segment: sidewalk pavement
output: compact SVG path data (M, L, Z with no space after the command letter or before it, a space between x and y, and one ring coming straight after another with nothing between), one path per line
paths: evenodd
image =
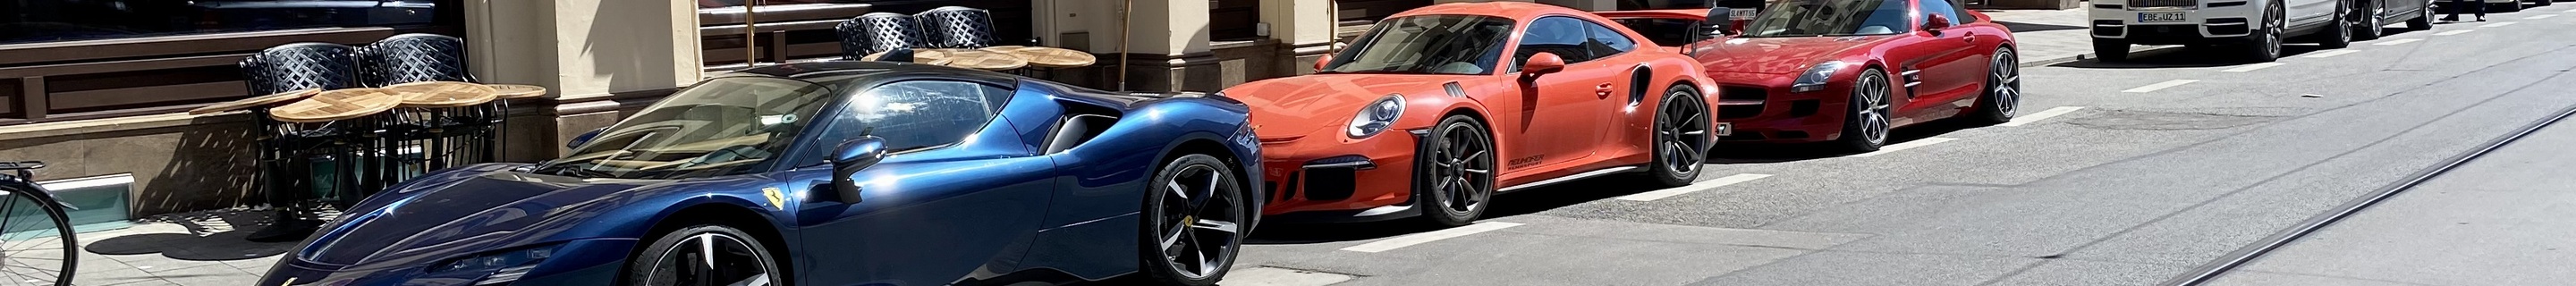
M2089 34L2090 26L2086 9L2047 10L2043 9L1992 9L1980 8L1976 10L1991 16L1994 21L2005 25L2014 32L2022 59L2022 65L2026 67L2042 66L2094 58ZM2131 49L2133 54L2142 52L2180 47L2176 46L2136 46Z
M242 210L219 210L156 216L140 220L130 228L79 234L80 258L73 280L75 285L216 285L233 286L254 284L295 243L258 243L243 239L267 221L267 212ZM236 232L234 225L245 226Z

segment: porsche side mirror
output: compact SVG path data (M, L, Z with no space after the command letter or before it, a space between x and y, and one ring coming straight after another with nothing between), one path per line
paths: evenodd
M884 139L874 136L862 136L861 138L853 139L839 145L831 155L832 174L831 183L836 195L835 199L844 203L856 203L860 201L859 187L851 177L859 171L881 162L886 155Z
M1944 29L1950 28L1954 24L1951 19L1940 14L1930 14L1927 18L1923 28L1926 31L1938 34Z
M1323 71L1334 58L1333 53L1326 53L1319 56L1317 60L1313 64L1313 71L1318 72Z
M1539 52L1528 59L1523 65L1521 71L1528 75L1534 76L1562 71L1565 65L1564 60L1558 55L1548 52Z
M1728 31L1732 31L1734 21L1733 10L1728 7L1712 7L1709 11L1703 21L1708 36L1714 37L1727 35Z
M594 129L575 136L575 137L568 141L565 146L568 149L575 149L595 139L604 132L606 127L601 127L603 128Z

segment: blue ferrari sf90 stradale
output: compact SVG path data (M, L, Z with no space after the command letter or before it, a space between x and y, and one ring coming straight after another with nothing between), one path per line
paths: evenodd
M924 285L1064 282L1134 276L1159 284L1210 285L1226 274L1243 238L1258 221L1258 153L1244 105L1221 95L1111 93L988 72L901 63L825 62L759 67L716 77L682 90L609 127L579 137L566 157L535 164L485 164L439 172L395 186L359 203L279 262L259 285Z

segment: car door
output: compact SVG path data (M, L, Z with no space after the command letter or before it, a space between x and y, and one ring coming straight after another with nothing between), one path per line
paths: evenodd
M1891 53L1891 57L1902 56L1908 58L1896 60L1904 65L1897 74L1904 98L1898 116L1911 118L1921 116L1945 116L1942 111L1952 111L1960 102L1973 99L1985 74L1987 53L1978 49L1981 30L1957 23L1969 15L1958 14L1957 6L1948 0L1916 0L1915 29L1903 35L1914 39L1900 48L1903 52ZM1934 14L1953 21L1952 28L1933 31L1924 28Z
M1515 60L1510 75L1520 79L1520 101L1524 103L1518 112L1523 121L1518 128L1507 127L1499 128L1497 139L1512 140L1519 151L1506 154L1506 171L1536 167L1577 160L1588 155L1588 148L1600 139L1593 129L1598 129L1603 93L1616 89L1614 72L1604 72L1590 47L1591 38L1583 20L1561 16L1548 16L1534 20L1524 31L1515 50ZM1518 69L1531 57L1541 52L1552 53L1564 59L1566 66L1559 72L1534 76Z
M839 203L829 186L829 164L809 159L794 175L807 199L797 214L805 246L788 256L810 263L800 272L819 285L943 285L967 278L986 278L1013 270L1035 235L1053 191L1054 163L1031 150L1006 120L999 120L999 103L1011 92L1000 87L960 81L916 80L880 85L850 98L838 112L831 113L805 154L826 154L841 142L864 135L882 138L891 154L878 164L859 171L851 177L861 187L855 204Z
M2295 26L2303 26L2321 24L2331 20L2332 13L2338 8L2339 0L2274 0L2278 1L2287 1L2285 7L2285 15L2289 17L2285 22Z

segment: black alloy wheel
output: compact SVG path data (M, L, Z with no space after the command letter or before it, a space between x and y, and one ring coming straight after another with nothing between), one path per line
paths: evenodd
M2412 19L2406 21L2407 29L2420 31L2433 29L2436 16L2433 1L2429 0L2426 3L2418 8L2418 15Z
M1710 132L1711 120L1706 111L1707 105L1689 85L1674 85L1659 105L1654 120L1654 145L1651 163L1652 170L1648 174L1664 187L1686 186L1696 180L1706 159L1706 153L1713 141Z
M2358 26L2357 19L2352 16L2354 8L2353 1L2337 1L2337 12L2332 14L2332 20L2326 28L2327 33L2309 36L2315 38L2324 48L2337 49L2349 47L2350 43L2355 39L2354 30Z
M2385 34L2383 16L2386 11L2384 5L2374 4L2367 2L2360 2L2360 8L2355 10L2352 17L2358 17L2358 26L2354 33L2353 39L2357 41L2376 40Z
M1977 112L1969 116L1978 123L1987 124L1997 124L2009 122L2017 115L2021 93L2019 77L2019 64L2017 56L2011 49L1997 49L1992 58L1989 77L1986 82L1983 97L1978 100L1975 107Z
M2256 62L2272 62L2277 60L2281 53L2283 42L2283 31L2285 22L2283 9L2278 1L2274 1L2266 6L2262 27L2258 29L2251 46L2246 49L2248 53L2247 57Z
M1154 179L1153 193L1147 196L1144 232L1147 236L1141 249L1145 263L1144 270L1160 285L1214 285L1229 271L1252 223L1253 214L1243 187L1228 163L1210 155L1189 154L1177 158L1160 168Z
M1426 154L1421 155L1417 184L1424 187L1415 199L1416 207L1429 222L1442 226L1460 226L1472 223L1488 208L1488 202L1496 191L1495 156L1491 136L1472 117L1459 115L1446 117L1432 130Z
M1862 72L1852 87L1852 97L1848 103L1850 115L1845 118L1843 132L1837 140L1845 148L1853 151L1864 152L1877 151L1886 144L1891 126L1890 113L1892 109L1890 102L1892 90L1887 74L1876 68L1872 68Z
M668 286L693 285L741 285L752 286L781 285L785 283L776 259L757 239L740 230L717 224L701 224L665 233L628 266L627 285Z

